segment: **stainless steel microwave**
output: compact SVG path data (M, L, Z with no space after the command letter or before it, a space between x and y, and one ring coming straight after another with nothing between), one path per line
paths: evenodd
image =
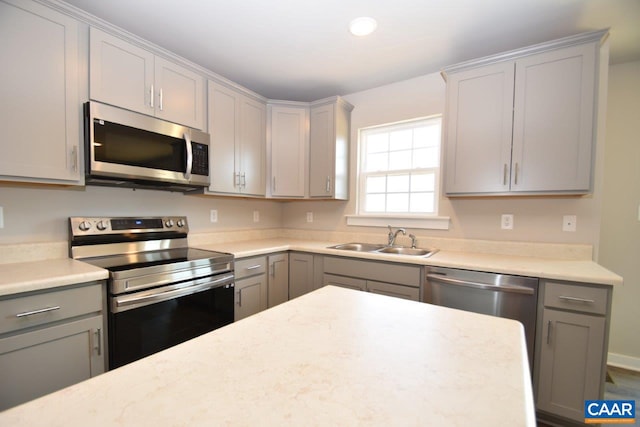
M84 107L85 115L85 155L86 159L85 180L88 185L118 186L137 188L146 188L185 192L198 190L209 185L209 134L187 127L119 108L95 102L87 102Z

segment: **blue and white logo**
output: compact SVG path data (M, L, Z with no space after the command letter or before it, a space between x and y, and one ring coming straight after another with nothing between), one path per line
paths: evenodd
M604 423L631 424L635 423L635 400L585 400L584 411L585 423Z

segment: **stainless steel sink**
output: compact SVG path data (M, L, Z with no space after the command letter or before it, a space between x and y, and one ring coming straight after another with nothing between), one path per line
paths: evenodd
M414 256L425 257L429 256L436 252L436 250L424 249L420 248L400 247L385 247L375 251L379 253L393 254Z
M361 243L346 243L328 247L328 248L349 251L362 252L390 254L419 257L429 257L438 251L433 249L416 248L393 246L387 246L379 244Z
M379 249L384 248L384 245L364 243L344 243L346 244L341 244L329 247L333 249L345 250L361 252L373 252Z

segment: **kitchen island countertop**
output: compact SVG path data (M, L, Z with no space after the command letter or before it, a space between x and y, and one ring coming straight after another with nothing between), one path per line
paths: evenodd
M401 426L414 425L535 426L535 414L522 325L518 322L362 292L328 286L187 342L102 375L0 413L0 425L23 426L115 426L166 425L179 426L220 425L248 426L259 425L360 425Z

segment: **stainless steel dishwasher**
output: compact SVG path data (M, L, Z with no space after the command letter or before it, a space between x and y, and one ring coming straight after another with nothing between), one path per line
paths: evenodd
M530 368L533 373L533 365L538 287L538 279L530 277L505 275L492 273L436 267L427 267L426 279L422 296L423 302L468 311L512 319L520 322L524 325Z

